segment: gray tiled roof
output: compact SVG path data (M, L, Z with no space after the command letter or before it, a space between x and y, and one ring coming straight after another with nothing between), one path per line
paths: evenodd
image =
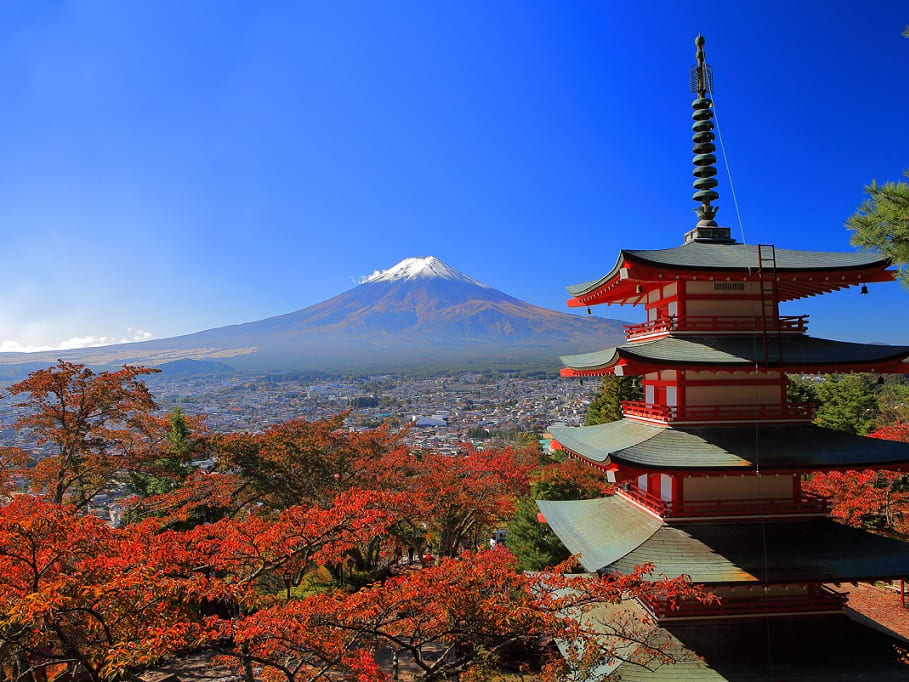
M616 275L623 262L629 260L671 268L707 270L744 270L757 268L758 262L756 245L690 242L673 248L654 250L622 250L615 266L603 277L567 287L572 296L584 295L597 288ZM876 253L802 251L776 248L776 271L839 270L889 265L889 259Z
M594 571L619 559L648 539L663 524L660 520L615 495L588 500L564 501L537 501L537 505L550 526L571 553L580 555L580 561L587 570Z
M652 579L687 575L696 583L710 584L812 582L845 582L877 578L885 579L905 576L909 563L909 544L838 524L829 519L680 523L665 523L619 495L591 500L569 501L537 501L538 505L550 527L572 554L580 554L580 561L586 570L617 570L627 574L637 565L649 563L654 565Z
M909 667L906 663L909 648L905 641L858 623L843 615L820 617L781 617L750 621L727 621L708 623L673 624L659 628L665 635L664 645L669 651L686 650L691 653L682 662L665 665L652 665L650 669L631 663L620 664L617 672L623 682L769 682L894 682L909 679Z
M656 340L625 344L595 352L561 357L563 364L574 370L592 370L610 367L621 359L663 364L667 366L691 365L751 366L758 362L764 362L764 350L762 336L749 336L704 337L686 336L667 336ZM852 343L804 336L783 336L782 341L782 359L785 365L796 366L866 363L894 360L909 355L909 346ZM777 343L769 343L769 363L779 362Z
M885 579L904 576L909 565L909 544L844 526L829 519L700 523L664 525L646 541L620 559L603 568L629 573L637 564L652 563L654 567L653 577L687 575L696 583L716 584L750 582L782 583L807 581L816 582L845 582L878 578Z
M808 424L671 428L651 425L624 419L610 423L585 427L554 427L549 430L558 442L573 452L593 461L602 462L608 458L616 462L663 470L680 469L753 469L758 463L763 470L784 469L821 470L827 468L871 468L909 462L909 444L857 436Z

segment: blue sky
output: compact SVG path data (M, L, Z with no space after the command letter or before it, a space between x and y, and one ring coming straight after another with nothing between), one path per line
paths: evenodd
M0 4L0 228L4 253L0 340L6 349L76 344L75 339L163 337L283 313L310 305L351 287L352 279L410 256L434 255L485 283L536 304L564 310L565 285L598 277L612 266L618 249L674 246L693 225L688 75L697 32L705 33L708 62L714 65L717 115L724 136L748 241L793 248L849 251L845 221L862 199L868 180L897 180L909 165L908 87L909 41L900 36L909 16L905 2L624 3L584 2L38 2ZM852 290L786 306L785 313L811 313L813 335L909 344L909 292L888 284L874 286L869 297ZM720 170L719 222L738 230L726 175ZM607 316L638 320L638 310L600 309Z

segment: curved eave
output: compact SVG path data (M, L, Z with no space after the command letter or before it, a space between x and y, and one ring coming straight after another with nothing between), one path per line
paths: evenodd
M909 643L875 623L863 624L842 614L810 619L803 616L745 619L727 619L710 622L666 623L654 633L654 641L661 641L662 651L671 652L676 660L670 665L640 665L630 656L624 656L614 665L603 668L604 673L615 673L624 682L735 682L780 679L814 682L857 680L880 682L904 682L909 674ZM602 613L596 611L589 620L607 643L615 631L612 624L617 618L604 609ZM640 611L625 608L631 617L644 618Z
M801 582L850 582L894 579L904 577L909 561L909 544L845 526L827 518L821 519L726 523L687 523L665 524L647 540L603 569L625 573L642 564L654 564L652 578L688 575L693 582L710 585L761 584L783 584Z
M618 276L625 260L625 252L623 249L619 254L616 264L609 272L600 278L575 285L569 285L566 289L573 298L577 298L582 296L586 296L602 288Z
M666 523L619 495L597 499L574 501L537 501L538 506L547 523L571 553L580 555L581 564L589 571L619 571L628 574L641 564L653 564L650 581L687 575L695 583L711 585L760 584L782 584L800 582L844 582L904 577L909 563L909 544L844 526L829 519L796 520L728 523Z
M572 555L579 555L579 560L586 570L595 571L620 560L650 538L664 524L659 518L643 510L618 494L589 500L557 501L537 500L537 506L549 525Z
M726 281L760 281L756 260L750 267L711 267L707 264L686 266L650 262L631 252L622 251L615 267L602 278L566 288L571 296L567 301L568 307L582 307L601 304L641 304L645 302L647 289L657 283L661 284L679 280ZM779 301L790 301L869 283L894 281L897 272L887 269L891 263L887 258L878 261L849 267L777 268Z
M619 469L637 472L655 471L696 473L700 474L763 471L786 473L839 470L887 469L904 471L909 469L909 444L847 434L810 424L788 425L758 424L747 430L727 426L675 428L645 424L627 418L612 423L582 427L556 427L550 430L561 447L576 457L602 470Z
M565 367L560 373L564 377L602 376L608 374L637 375L661 369L680 368L695 368L706 371L738 371L753 369L755 365L778 368L790 372L822 373L831 372L854 372L909 373L909 365L905 361L909 355L909 346L889 346L843 342L804 336L782 338L782 362L777 354L778 346L772 338L768 345L768 358L764 357L764 344L762 336L716 337L674 336L669 335L655 340L631 343L589 353L560 357Z

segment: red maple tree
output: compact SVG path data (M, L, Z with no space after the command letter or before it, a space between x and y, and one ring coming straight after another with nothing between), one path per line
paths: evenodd
M42 458L27 473L33 489L43 492L54 503L68 502L82 508L108 486L117 474L131 465L131 458L137 451L137 437L156 405L141 377L159 370L127 366L117 371L95 373L82 365L60 361L57 365L31 373L28 378L9 387L7 391L11 396L26 395L25 400L17 405L23 412L13 425L18 430L32 436L37 446L50 446L52 454Z
M830 498L831 514L835 519L854 527L870 526L905 533L909 530L909 478L905 472L889 470L864 470L860 471L842 471L820 472L813 474L806 486L807 491ZM909 442L909 424L898 422L880 428L867 435L873 438Z

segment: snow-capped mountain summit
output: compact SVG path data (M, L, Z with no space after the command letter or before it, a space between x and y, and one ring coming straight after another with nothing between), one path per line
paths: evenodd
M414 367L480 367L530 362L557 365L557 357L564 353L592 351L623 341L622 322L591 316L571 315L535 306L479 282L432 256L420 258L407 258L387 270L376 271L353 288L324 301L290 313L248 323L207 330L179 337L103 347L29 354L0 353L0 378L7 374L6 366L52 362L59 358L100 367L133 364L159 365L185 359L218 363L238 369L328 371L378 371Z
M423 278L438 278L465 282L486 288L490 288L468 276L433 256L405 258L392 267L382 271L376 270L371 275L360 277L360 284L385 281L408 281Z

